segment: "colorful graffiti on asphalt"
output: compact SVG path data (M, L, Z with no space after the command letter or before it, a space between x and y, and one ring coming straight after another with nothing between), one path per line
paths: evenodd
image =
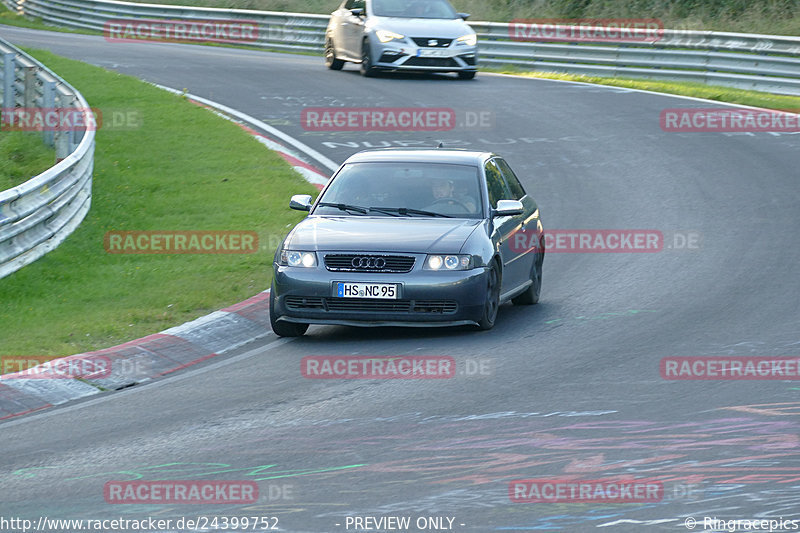
M351 511L377 514L412 509L420 513L457 512L464 509L485 508L486 523L517 529L571 529L580 525L610 523L620 520L652 519L652 510L676 503L685 514L733 513L747 503L757 502L761 510L755 518L785 516L796 512L800 470L800 423L793 417L800 414L800 401L769 404L731 406L690 414L681 421L627 420L615 411L506 412L432 416L421 413L406 413L379 418L303 421L260 427L236 438L241 450L262 450L259 456L269 456L271 450L319 459L317 466L304 468L281 466L282 461L245 463L242 458L255 452L228 452L227 462L165 462L89 470L64 464L21 469L2 477L17 488L27 481L51 477L62 482L97 481L100 485L107 480L231 478L265 481L288 479L301 484L302 498L292 502L259 501L236 511L283 513L296 516L335 517ZM507 483L512 479L544 476L578 479L625 477L654 479L665 483L665 501L645 504L550 504L534 507L508 502ZM132 506L119 512L168 516L177 509L160 506ZM702 489L691 498L672 490L685 485ZM224 453L217 445L196 450L203 456ZM664 519L676 519L674 509ZM331 485L344 489L330 492Z

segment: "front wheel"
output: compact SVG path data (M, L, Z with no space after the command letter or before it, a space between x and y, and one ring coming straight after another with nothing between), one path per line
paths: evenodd
M343 68L344 62L343 60L337 58L335 52L335 48L331 39L327 39L325 46L325 64L328 69L335 70L340 70Z
M470 80L474 79L476 75L476 71L462 71L458 72L458 78L462 80Z
M360 71L364 77L372 77L376 76L378 70L373 65L371 54L371 48L368 40L364 39L362 47L362 59Z
M486 300L484 306L483 315L478 324L479 329L484 330L492 329L496 320L499 308L500 284L500 276L498 268L494 262L487 273Z
M309 326L308 324L301 324L282 321L278 321L274 306L274 286L270 292L270 304L269 308L270 322L273 332L280 337L298 337L305 334Z
M512 299L512 303L515 305L531 305L536 304L539 302L542 280L542 261L536 260L532 268L531 279L532 283L525 291Z

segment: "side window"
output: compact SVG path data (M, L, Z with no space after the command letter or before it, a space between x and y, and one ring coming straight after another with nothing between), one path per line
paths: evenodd
M512 199L511 195L505 184L501 173L493 159L485 164L485 172L490 205L492 208L496 208L498 200L505 199Z
M527 194L518 179L504 159L496 159L495 161L505 178L508 186L514 200L520 200Z
M346 0L343 6L346 10L357 9L366 9L366 0Z

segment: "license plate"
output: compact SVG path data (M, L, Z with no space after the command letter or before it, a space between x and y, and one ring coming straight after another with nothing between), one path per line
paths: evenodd
M363 283L337 282L335 285L335 296L347 298L367 298L394 299L398 298L398 284L376 283Z
M418 49L417 54L418 57L449 57L452 55L449 49Z

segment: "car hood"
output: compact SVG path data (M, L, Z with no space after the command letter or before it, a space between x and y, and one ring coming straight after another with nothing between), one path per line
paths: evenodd
M381 29L393 31L409 37L447 38L454 39L474 32L470 26L462 19L414 19L383 17L374 17L371 26L372 29Z
M296 250L319 251L370 251L420 253L458 253L467 239L483 221L476 219L438 219L403 217L364 217L356 216L344 217L310 216L299 223L286 238L285 247Z

